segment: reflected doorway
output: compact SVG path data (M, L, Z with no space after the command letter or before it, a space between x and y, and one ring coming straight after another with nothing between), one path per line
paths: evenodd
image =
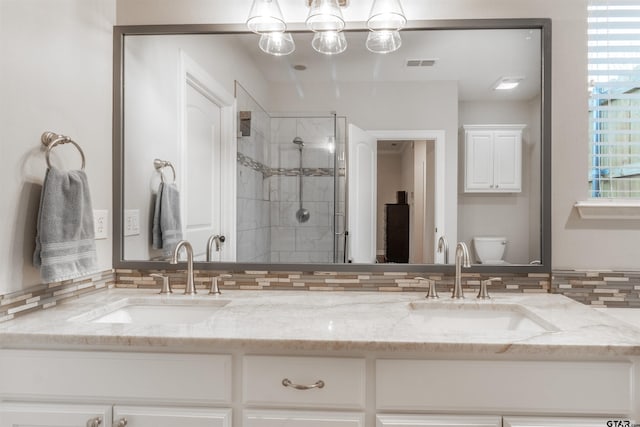
M376 258L378 263L435 263L435 208L436 204L435 193L436 188L435 161L435 140L401 140L377 139L377 191Z

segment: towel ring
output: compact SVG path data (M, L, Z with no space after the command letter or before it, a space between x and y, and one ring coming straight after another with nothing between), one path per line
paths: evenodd
M48 167L51 168L50 157L50 153L52 149L56 146L60 144L70 143L74 145L80 153L82 162L81 169L84 170L85 168L85 156L83 151L77 143L67 136L59 134L52 132L44 132L41 137L41 143L47 147L46 156L46 162Z
M174 167L171 162L162 160L158 158L154 159L154 165L155 169L159 171L161 178L161 180L164 184L164 175L161 169L165 168L166 167L170 167L173 175L173 182L175 185L176 179L176 172Z

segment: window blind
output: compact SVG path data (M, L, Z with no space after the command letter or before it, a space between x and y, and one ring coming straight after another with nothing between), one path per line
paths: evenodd
M590 122L590 170L589 178L591 198L640 198L640 0L590 0L588 4L588 73L590 96L589 104Z

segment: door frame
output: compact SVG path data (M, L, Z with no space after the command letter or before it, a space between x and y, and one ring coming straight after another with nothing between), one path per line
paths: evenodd
M181 131L179 137L179 148L180 163L183 163L186 140L186 112L184 107L186 102L187 85L191 85L206 94L221 110L220 172L220 229L219 234L226 236L225 247L221 254L220 261L232 262L236 260L236 206L237 142L235 130L236 126L236 101L234 96L230 93L182 49L179 50L178 99L180 107L178 111L178 124ZM182 167L180 173L183 183L186 172ZM180 207L184 207L183 202Z
M434 245L435 263L444 264L444 253L438 253L437 248L437 243L439 236L446 236L445 221L445 204L446 200L445 185L445 130L368 130L367 132L377 140L421 140L434 141L435 147L435 174L434 197L436 206L434 212ZM453 235L447 237L449 241L456 241L457 236Z

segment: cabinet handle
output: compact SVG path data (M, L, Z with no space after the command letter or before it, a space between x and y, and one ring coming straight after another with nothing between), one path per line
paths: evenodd
M102 418L100 417L96 417L87 421L86 426L89 427L97 427L101 425L102 423Z
M125 418L121 418L115 426L116 427L126 427L128 423L127 419Z
M311 385L301 385L292 383L289 379L286 378L282 380L282 385L286 387L291 387L298 390L308 390L312 389L317 388L319 389L324 387L325 385L324 381L320 380L319 380L315 383Z

